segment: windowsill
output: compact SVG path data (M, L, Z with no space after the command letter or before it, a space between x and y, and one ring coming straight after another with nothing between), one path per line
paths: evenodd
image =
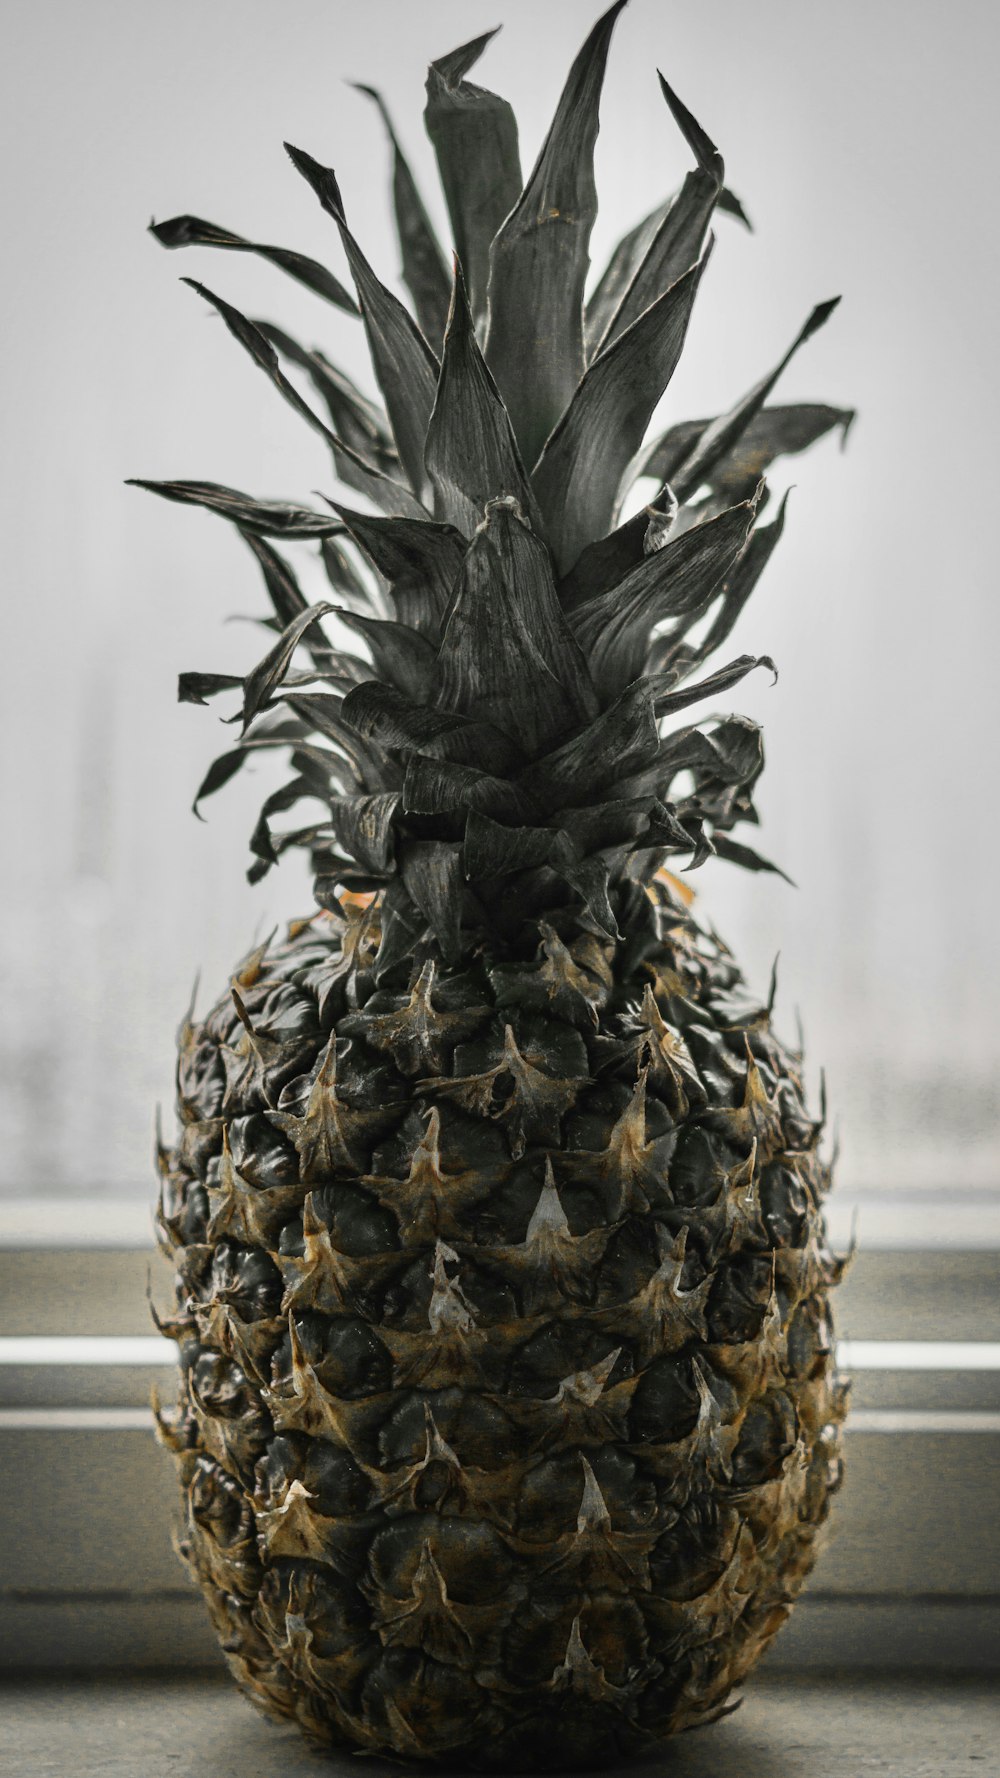
M762 1673L748 1685L740 1709L722 1721L679 1739L639 1770L668 1769L672 1778L838 1778L856 1778L861 1771L875 1770L884 1778L912 1778L917 1771L943 1778L991 1768L996 1746L995 1690L983 1678L887 1675L840 1671L821 1674ZM23 1681L0 1690L6 1744L18 1778L49 1778L52 1773L73 1773L75 1778L248 1778L314 1778L321 1769L334 1778L357 1772L357 1760L343 1754L321 1764L293 1728L276 1727L257 1715L228 1681L185 1677L124 1679L108 1674L56 1681ZM371 1778L400 1771L374 1758L365 1762Z

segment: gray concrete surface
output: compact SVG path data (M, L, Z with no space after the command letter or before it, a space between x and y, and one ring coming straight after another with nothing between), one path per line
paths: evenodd
M914 1675L906 1680L846 1674L766 1676L754 1682L735 1715L671 1745L663 1755L634 1769L643 1776L662 1773L664 1778L949 1778L959 1774L996 1778L1000 1772L1000 1702L996 1689L979 1679ZM229 1686L210 1679L113 1679L97 1675L54 1683L23 1681L0 1687L0 1771L11 1778L320 1778L362 1771L375 1778L402 1770L375 1761L323 1760L308 1750L294 1731L276 1727L258 1716Z

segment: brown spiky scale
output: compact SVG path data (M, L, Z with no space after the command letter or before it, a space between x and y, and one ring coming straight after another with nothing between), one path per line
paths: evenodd
M833 408L767 406L778 373L833 309L820 304L775 368L723 414L643 436L677 363L720 209L737 210L715 144L661 76L662 95L694 162L678 193L625 237L586 301L599 95L620 0L614 0L577 55L535 168L523 183L510 105L468 78L488 35L432 63L426 114L458 248L451 290L417 180L392 131L395 211L414 316L381 279L349 225L352 185L303 149L289 150L347 256L385 410L326 358L197 284L244 352L329 449L336 478L376 512L330 500L327 514L206 482L141 484L234 521L263 574L277 633L248 675L182 674L183 702L239 692L239 738L208 768L197 804L262 750L290 758L250 837L255 882L291 847L309 851L319 911L252 948L206 1017L189 1008L178 1038L176 1143L157 1142L158 1238L176 1265L175 1307L154 1317L181 1352L178 1406L156 1409L159 1436L176 1459L185 1512L179 1543L238 1683L261 1708L325 1748L468 1770L591 1768L655 1750L668 1735L715 1720L785 1619L808 1573L839 1477L846 1385L835 1373L828 1294L844 1269L824 1237L822 1125L805 1107L800 1060L773 1030L775 979L764 1006L746 998L732 954L691 915L691 892L663 866L722 857L754 871L778 869L731 833L753 823L763 752L759 726L736 714L671 726L693 703L730 691L768 655L699 670L731 632L783 532L786 505L764 526L767 467L851 420ZM356 306L318 262L184 216L154 227L161 243L257 253L344 309ZM274 539L319 547L332 600L311 604ZM322 625L334 611L371 658L341 649ZM325 418L284 374L285 359L306 375ZM645 507L631 497L642 474L661 484Z

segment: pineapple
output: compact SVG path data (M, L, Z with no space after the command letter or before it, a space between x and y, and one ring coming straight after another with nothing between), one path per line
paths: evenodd
M784 505L762 526L766 467L852 418L832 407L768 405L780 369L834 306L816 308L783 361L727 413L645 436L682 346L718 209L739 213L714 144L661 77L662 93L695 161L678 194L626 236L586 298L600 88L619 1L599 20L575 61L534 170L523 185L511 107L467 78L488 36L431 64L426 114L458 252L449 270L391 125L395 206L412 312L382 284L351 231L335 175L300 148L288 152L338 230L358 299L318 263L186 216L153 226L161 243L258 252L361 322L385 408L326 360L196 284L252 358L329 446L336 478L364 502L309 510L200 481L140 484L229 518L257 560L274 609L272 646L247 677L185 673L182 700L238 692L242 735L211 768L198 795L216 791L259 749L289 750L292 776L267 798L251 842L255 880L290 846L309 850L318 909L246 956L213 1010L180 1030L177 1143L160 1149L159 1230L176 1267L176 1309L159 1324L180 1345L181 1396L157 1421L177 1460L184 1505L182 1546L238 1683L256 1703L323 1746L483 1770L592 1766L647 1752L672 1733L712 1721L790 1613L839 1480L846 1383L835 1374L828 1294L843 1267L827 1248L821 1206L830 1173L802 1095L801 1060L772 1031L772 1003L748 996L731 953L697 922L679 868L715 855L755 871L775 868L740 839L764 760L758 726L735 714L672 721L771 661L745 655L697 676L730 631L782 533ZM310 605L277 539L317 545L332 594ZM622 507L641 476L659 489L632 517ZM271 820L305 801L310 824L276 832ZM332 615L361 642L357 654L323 630Z

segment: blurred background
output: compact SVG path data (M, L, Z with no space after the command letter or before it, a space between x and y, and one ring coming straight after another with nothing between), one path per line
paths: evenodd
M145 225L187 211L250 237L313 254L347 278L335 231L281 152L287 136L338 170L351 223L387 281L399 267L387 196L388 151L374 108L347 80L379 84L443 235L448 235L421 118L426 61L504 20L474 76L516 103L529 168L597 0L381 0L365 7L333 0L175 0L165 9L118 0L14 0L4 62L3 492L3 871L0 1186L16 1203L147 1215L154 1103L171 1101L173 1032L201 970L203 1006L254 939L311 904L304 868L290 859L255 890L246 885L247 841L272 767L249 769L194 819L188 805L210 759L226 745L217 710L176 706L178 670L244 671L261 652L261 631L226 619L265 613L256 565L229 525L123 485L125 476L210 478L258 495L303 500L334 488L325 452L178 276L198 276L250 315L280 322L368 384L359 329L273 269L242 255L162 252ZM657 64L719 144L755 233L724 216L683 359L659 418L665 423L724 410L779 358L815 301L842 290L842 308L787 372L775 400L819 400L860 410L845 453L831 437L774 479L795 482L786 534L731 648L773 654L782 678L756 675L732 697L767 733L760 844L798 886L711 861L692 879L703 914L721 930L761 993L780 950L779 1021L791 1038L801 1011L814 1090L821 1060L842 1134L841 1184L854 1194L984 1192L998 1179L998 1068L996 574L988 506L998 479L994 75L1000 23L990 0L843 0L834 8L777 0L694 7L633 0L616 27L596 161L603 208L592 247L597 272L619 235L679 184L689 159L658 92Z

